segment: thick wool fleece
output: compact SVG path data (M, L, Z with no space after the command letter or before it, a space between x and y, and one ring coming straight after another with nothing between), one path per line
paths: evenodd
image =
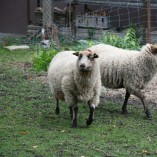
M141 52L137 51L125 50L111 46L103 44L99 44L90 48L89 49L95 52L99 55L100 63L100 70L102 79L102 83L105 87L112 88L125 88L131 93L133 93L139 90L144 88L147 84L153 77L157 71L157 54L155 55L151 53L151 45L149 44L145 45L141 50Z
M83 73L78 70L78 57L72 54L75 51L63 51L65 52L61 52L54 57L51 62L48 71L48 77L50 86L53 94L60 99L65 100L70 106L74 106L79 102L88 102L90 99L90 103L94 105L95 106L97 106L99 102L99 98L101 90L101 80L100 76L99 65L97 61L94 62L91 72L87 75Z

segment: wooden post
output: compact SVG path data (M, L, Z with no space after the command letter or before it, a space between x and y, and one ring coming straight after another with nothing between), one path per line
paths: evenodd
M142 15L143 13L142 17L143 16L142 20L143 22L143 32L142 39L143 37L142 42L144 45L147 41L147 21L146 23L147 19L147 14L146 16L147 10L147 1L145 0L143 0L143 10Z
M76 37L76 0L73 0L73 4L72 5L73 9L71 10L73 10L72 15L72 25L73 29L72 27L73 32L73 36Z
M147 37L148 41L147 39L148 43L151 43L151 2L152 1L148 0L147 5Z
M30 0L27 0L27 24L30 24L31 23L30 18Z
M54 24L52 27L52 36L54 40L56 43L58 49L60 49L61 48L59 40L59 35L57 26Z
M40 7L40 0L37 0L37 7Z
M54 3L53 0L43 0L43 26L46 27L52 27L52 26L54 22L54 5L53 7Z
M68 3L68 22L70 34L71 34L71 3Z

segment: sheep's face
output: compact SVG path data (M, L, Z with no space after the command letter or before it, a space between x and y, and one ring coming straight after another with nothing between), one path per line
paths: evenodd
M74 55L78 56L78 66L79 70L83 72L87 72L91 71L93 66L95 63L95 58L98 58L98 55L95 53L89 50L84 50L86 51L76 52L75 51Z
M156 57L157 59L157 44L153 44L155 45L151 45L151 49L152 55L153 53Z

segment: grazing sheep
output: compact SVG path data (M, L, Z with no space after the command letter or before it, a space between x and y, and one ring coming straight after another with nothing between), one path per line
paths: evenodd
M72 127L76 127L77 125L77 113L78 109L77 104L79 102L87 102L89 106L90 110L90 114L88 119L86 122L87 126L91 124L93 120L93 116L95 108L98 104L99 102L99 98L101 91L101 81L100 74L99 65L97 61L98 55L89 50L85 50L85 51L78 52L70 51L66 51L58 53L52 60L49 67L48 72L48 77L50 86L53 94L56 100L56 114L59 114L59 99L64 100L69 104L70 108L70 113L72 120Z
M141 99L144 109L146 116L149 120L151 117L151 115L145 102L145 97L143 93L142 95L141 89L144 89L145 87L148 83L153 77L157 71L157 45L153 45L149 44L145 45L141 50L141 52L137 51L125 50L111 46L103 44L99 44L89 48L89 49L99 55L100 63L100 70L102 81L102 85L108 88L114 88L112 89L121 88L125 88L126 90L125 100L123 105L122 108L122 112L123 114L127 114L127 103L131 93Z

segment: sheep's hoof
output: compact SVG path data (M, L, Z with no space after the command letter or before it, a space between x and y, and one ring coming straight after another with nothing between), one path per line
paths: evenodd
M153 119L151 115L146 115L145 119L148 120L152 120Z
M75 128L77 127L77 121L74 120L72 123L72 126L70 127Z
M55 112L58 116L60 114L60 110L58 106L56 109L55 107Z
M150 117L146 117L146 120L152 120L154 118Z
M152 120L152 117L148 109L145 113L146 115L146 119L148 120Z
M71 128L77 128L77 125L74 125L72 124Z
M121 114L122 114L126 116L128 116L128 111L126 110L122 110Z
M88 119L86 122L87 126L90 126L92 123L93 119Z

